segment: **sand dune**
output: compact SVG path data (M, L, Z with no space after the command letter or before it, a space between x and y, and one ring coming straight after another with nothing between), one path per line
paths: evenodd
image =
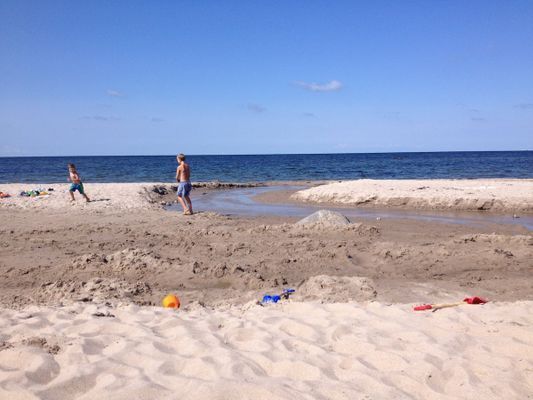
M297 192L291 197L296 200L319 202L329 202L356 205L358 206L369 205L387 207L399 207L417 209L489 210L498 211L510 211L533 212L533 179L486 179L462 180L364 180L338 182L319 186Z
M59 308L30 307L24 311L0 310L0 398L5 399L281 399L525 399L533 393L533 302L498 303L416 313L407 305L389 305L373 302L337 304L293 303L263 307L252 305L215 310L201 308L177 311L128 305L112 309L80 304Z

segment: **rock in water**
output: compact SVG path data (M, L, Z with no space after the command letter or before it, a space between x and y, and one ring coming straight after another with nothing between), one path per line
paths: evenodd
M350 224L350 222L347 217L338 212L331 211L327 210L320 210L297 222L296 225L313 225L318 224L328 226L344 226Z

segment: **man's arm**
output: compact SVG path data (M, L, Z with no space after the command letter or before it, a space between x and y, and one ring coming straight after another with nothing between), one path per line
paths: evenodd
M179 182L180 182L179 178L181 166L177 168L176 173L176 181Z

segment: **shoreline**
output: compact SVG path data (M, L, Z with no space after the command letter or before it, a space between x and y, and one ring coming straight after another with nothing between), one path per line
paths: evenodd
M533 214L533 179L460 179L458 180L367 180L345 181L276 181L243 183L223 182L193 182L193 196L206 194L212 191L275 186L304 188L294 193L290 189L276 193L265 194L257 196L258 201L273 203L282 201L297 204L314 204L328 206L417 210L434 210ZM176 183L161 182L139 183L89 183L84 183L86 192L93 202L77 209L140 209L159 208L175 200ZM0 184L0 192L8 193L12 197L0 199L0 208L5 207L47 209L72 208L67 195L69 184L43 184L34 185L24 184ZM30 190L35 188L53 189L48 196L32 198L18 196L22 190ZM82 203L80 198L75 204Z

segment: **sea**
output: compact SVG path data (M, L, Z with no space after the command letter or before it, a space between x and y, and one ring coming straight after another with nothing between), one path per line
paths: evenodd
M191 166L193 181L202 182L216 181L225 182L303 181L316 180L381 179L456 179L479 178L533 178L533 151L488 151L484 152L434 152L390 153L316 154L240 155L189 155L187 160ZM0 157L0 183L55 183L66 182L68 174L67 163L75 163L84 182L167 182L174 181L177 164L175 155L155 156L92 156L50 157Z

